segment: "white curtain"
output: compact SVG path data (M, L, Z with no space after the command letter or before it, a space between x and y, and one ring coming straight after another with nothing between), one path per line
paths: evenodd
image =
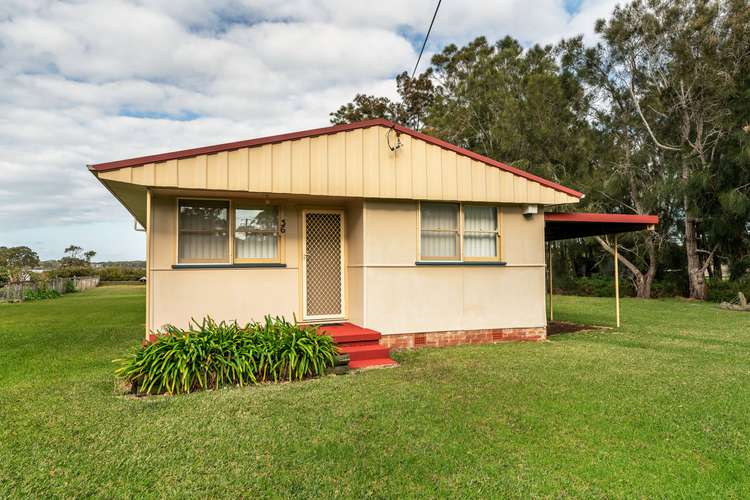
M433 203L421 203L421 257L433 258L440 257L455 258L459 256L458 239L458 220L459 206L455 204Z
M179 221L178 254L179 260L197 261L228 261L228 251L229 229L228 218L229 206L228 202L205 200L181 200L179 207Z
M464 205L464 257L497 257L497 213L495 207L477 206L472 206Z
M244 259L272 259L277 256L278 248L278 211L276 206L262 209L236 209L235 214L235 258Z

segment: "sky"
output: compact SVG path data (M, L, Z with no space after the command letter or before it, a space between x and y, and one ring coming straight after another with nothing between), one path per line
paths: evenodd
M60 258L65 247L74 243L97 252L96 260L128 260L145 258L144 233L134 231L132 217L85 168L89 164L325 126L329 124L329 113L361 93L395 97L395 74L412 69L435 6L435 0L379 0L373 3L347 0L102 0L88 1L2 0L0 10L0 246L29 245L44 259ZM610 0L443 0L421 67L428 65L430 55L449 43L463 44L481 34L493 41L510 34L526 45L551 43L582 33L588 43L594 43L594 20L608 16L617 2Z

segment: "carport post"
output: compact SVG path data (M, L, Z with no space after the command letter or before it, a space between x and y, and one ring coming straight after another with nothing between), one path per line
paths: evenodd
M614 264L615 286L615 291L616 321L616 325L619 329L620 325L620 302L619 285L618 254L618 248L617 233L614 236Z
M548 267L548 271L549 275L548 280L549 307L549 321L553 321L554 319L553 289L552 288L553 284L552 269L552 244L550 241L548 244L548 258L549 262Z

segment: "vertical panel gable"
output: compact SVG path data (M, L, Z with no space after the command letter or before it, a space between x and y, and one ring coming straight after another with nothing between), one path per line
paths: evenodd
M243 148L238 150L229 151L227 155L228 167L228 185L231 190L249 190L248 177L248 158L249 152L247 148Z
M396 136L396 130L380 125L309 137L304 137L131 167L97 173L99 178L143 185L199 189L375 198L427 199L431 200L554 204L579 202L577 198L545 185L405 133ZM388 145L395 146L399 141L401 146L392 151Z
M295 193L306 194L310 192L310 138L303 138L292 142L291 153L291 192Z
M376 127L372 127L363 130L363 195L366 197L379 197L380 192L379 188L380 166L380 156L379 137L380 129Z
M317 195L328 194L328 136L322 136L311 138L310 149L310 194Z
M346 195L358 197L363 195L363 129L357 129L345 133L346 175Z

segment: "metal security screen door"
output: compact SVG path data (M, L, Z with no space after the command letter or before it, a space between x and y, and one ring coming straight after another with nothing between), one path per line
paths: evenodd
M303 257L303 302L305 320L339 319L344 317L344 247L343 212L334 210L305 210L303 214L304 218Z

